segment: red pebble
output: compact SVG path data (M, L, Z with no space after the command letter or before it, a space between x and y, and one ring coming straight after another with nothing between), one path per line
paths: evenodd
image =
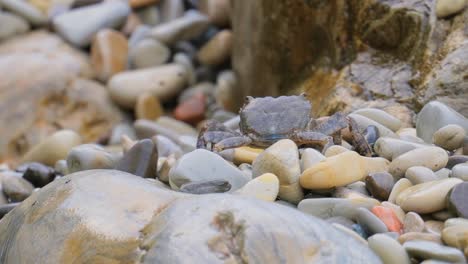
M394 232L400 233L401 235L403 226L396 215L392 209L386 207L380 206L374 206L371 211L375 215L386 225L389 231Z
M205 115L206 102L204 93L197 93L193 95L193 96L179 104L176 108L174 112L174 117L179 120L192 124L196 125L196 124L204 119Z

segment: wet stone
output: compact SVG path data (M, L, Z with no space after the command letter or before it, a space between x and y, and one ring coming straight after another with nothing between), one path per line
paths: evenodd
M187 193L198 194L219 193L223 193L228 191L232 188L229 182L224 180L208 180L206 181L199 181L191 182L181 185L179 191Z
M450 192L448 196L448 208L457 214L459 217L468 218L468 182L462 182L464 183L457 184Z
M148 139L144 139L137 142L129 151L125 153L123 157L117 164L115 168L118 170L128 172L132 174L146 178L156 178L158 153L155 145L152 140Z
M29 182L23 178L11 175L5 175L2 179L2 187L3 191L8 198L13 202L20 202L24 200L30 196L34 190L34 186Z
M55 170L52 168L48 166L35 162L31 162L33 163L29 163L23 164L16 169L18 171L23 171L23 178L27 180L31 183L36 187L42 187L46 185L52 181L55 177Z
M372 195L374 197L380 200L387 200L392 190L394 184L394 180L392 175L386 172L379 172L375 173L372 173L368 175L365 179L366 187Z

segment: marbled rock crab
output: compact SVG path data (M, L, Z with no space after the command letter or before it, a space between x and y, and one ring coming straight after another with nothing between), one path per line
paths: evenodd
M350 139L357 152L366 156L370 156L372 152L370 147L364 137L359 131L356 123L351 117L346 117L343 113L339 112L325 119L319 120L311 118L311 103L306 99L305 94L297 96L282 96L275 98L271 97L255 98L247 96L246 101L240 111L240 132L234 131L229 129L219 122L212 120L208 121L202 129L198 137L197 148L206 148L218 152L226 149L249 145L263 147L267 147L282 139L290 139L299 145L309 145L320 146L324 152L331 145L341 143L341 131L348 127L351 133Z

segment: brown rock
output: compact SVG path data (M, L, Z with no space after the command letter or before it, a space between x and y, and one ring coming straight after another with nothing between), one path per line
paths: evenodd
M198 2L198 7L201 12L206 14L210 19L210 21L216 25L221 26L226 26L230 21L230 16L231 8L229 0L202 0Z
M132 8L138 8L150 5L154 5L158 3L160 1L158 0L130 0L129 3Z
M195 124L204 119L206 104L206 98L204 94L200 92L195 94L188 99L180 103L177 107L174 112L174 117L177 119L188 123Z
M150 93L146 92L138 96L135 108L135 113L136 119L145 119L154 120L158 118L163 115L163 108L158 98Z
M0 90L2 97L0 104L0 119L3 124L9 124L0 127L0 160L7 160L14 161L47 136L60 129L71 129L80 133L85 143L95 141L108 133L115 124L124 117L111 101L105 88L92 81L81 79L80 77L91 78L93 73L85 55L73 49L56 36L43 31L39 31L12 39L0 45Z
M231 54L232 44L232 39L233 39L231 30L226 29L219 32L202 47L197 54L197 58L201 64L212 66L215 66L221 64L227 60Z
M98 79L105 82L106 81L115 74L125 70L126 68L128 57L128 46L127 39L121 33L111 29L103 29L96 34L91 46L91 62L96 72Z

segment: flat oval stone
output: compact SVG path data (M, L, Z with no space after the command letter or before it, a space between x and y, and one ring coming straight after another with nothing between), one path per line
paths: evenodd
M160 117L164 114L164 111L162 106L161 103L157 97L148 92L147 92L138 96L135 107L135 113L136 119L143 119L154 120Z
M99 145L89 144L84 144L75 147L71 149L66 159L67 163L68 173L79 172L77 171L96 169L110 169L114 167L120 157L120 155L111 154Z
M442 234L442 238L445 244L462 250L467 247L468 239L468 226L466 225L456 225L454 226L450 226L443 229Z
M446 198L450 190L456 185L462 182L462 180L454 178L447 179L429 182L415 185L404 190L399 194L396 200L396 204L400 206L403 210L407 211L413 211L417 213L431 213L436 212L442 210L446 207Z
M324 154L326 158L327 157L331 157L342 153L350 150L342 146L338 145L335 145L328 147Z
M248 180L240 170L226 161L218 155L209 151L202 149L197 149L181 157L173 167L169 170L169 183L174 190L178 190L182 185L187 183L211 180L224 180L229 182L232 187L229 192L233 192L239 189L246 184Z
M468 219L457 217L459 218L453 218L449 219L443 223L443 227L458 226L468 226Z
M351 219L357 219L358 208L363 207L369 209L380 203L377 200L370 198L313 198L311 199L305 199L301 201L298 205L299 210L312 215L323 219L327 219L331 217L342 216Z
M253 173L254 178L266 173L271 173L277 176L280 182L279 197L283 200L296 204L303 199L303 191L299 183L299 178L301 174L298 149L296 144L291 140L287 139L283 139L270 146L257 156L252 165Z
M52 181L55 177L55 173L54 169L48 166L46 166L40 163L32 162L32 163L21 164L21 168L17 168L17 171L22 170L24 170L23 174L23 178L27 180L35 186L38 187L42 187L46 185Z
M239 195L249 197L253 197L262 200L271 202L275 201L278 195L280 187L280 183L278 179L274 174L270 173L266 173L262 175L255 178L251 180L245 185L234 193Z
M439 234L428 233L416 232L407 232L409 233L402 234L398 239L398 241L402 244L403 244L408 241L427 241L435 243L442 245L443 243Z
M403 246L394 239L387 236L383 234L376 234L368 238L368 244L371 249L378 255L385 264L391 264L395 263L402 264L410 264L411 262L409 257Z
M29 182L22 178L12 175L3 175L1 182L3 191L10 200L14 202L20 202L24 200L30 196L34 190L34 186Z
M440 221L432 220L427 220L429 221L425 221L425 227L424 232L439 235L440 237L443 227L444 229L444 222Z
M421 144L402 140L400 139L385 137L380 137L376 142L374 146L374 150L379 156L387 159L392 160L405 153L418 148L425 147L426 145Z
M300 182L301 186L307 189L325 189L343 186L361 180L366 176L368 171L365 160L360 155L353 151L347 151L340 154L330 157L325 160L320 162L304 171L300 177Z
M423 232L425 225L424 221L419 214L412 212L408 212L405 217L403 225L404 229L404 233L413 232Z
M432 170L426 167L420 166L415 166L408 168L405 173L405 177L409 180L410 180L412 184L416 185L421 183L433 181L439 179Z
M402 222L403 224L406 213L401 209L401 207L393 203L385 201L381 203L381 206L391 209L401 224Z
M443 148L447 150L454 150L459 148L462 146L466 133L465 129L458 125L452 124L443 127L437 130L433 135L432 140L434 144Z
M396 202L396 199L401 192L406 189L414 185L406 178L401 178L395 183L388 199L389 202L394 203Z
M448 196L448 208L454 212L459 216L464 218L468 218L468 182L462 182L464 183L456 184L450 192Z
M171 54L170 50L167 46L160 42L156 40L147 38L140 41L132 47L129 54L129 58L131 63L133 67L137 69L148 68L156 66L161 65L168 61Z
M401 127L401 121L395 117L382 110L374 108L363 108L352 112L355 114L361 115L373 120L379 123L395 132Z
M465 257L461 251L457 249L451 247L443 246L433 242L425 241L408 241L403 244L403 246L406 250L410 256L423 259L435 259L445 261L461 263L466 263Z
M438 147L424 147L420 148L417 148L399 156L390 163L389 171L394 177L398 179L404 176L407 169L414 166L423 166L435 171L445 167L448 161L448 156L447 152L443 149Z
M221 193L223 193L228 191L232 188L228 181L222 180L206 180L208 181L191 182L181 185L179 191L187 193L196 194Z
M94 37L91 46L91 63L97 76L100 81L105 82L111 77L117 73L125 70L128 62L128 45L126 37L120 32L110 29L101 29Z
M452 169L451 174L452 177L461 179L464 181L468 181L468 163L463 163L455 165Z
M163 102L173 97L184 87L187 82L187 73L186 68L178 64L166 64L166 65L143 69L118 73L111 78L108 83L110 95L115 102L121 106L130 109L134 108L139 95L145 92L149 92Z
M402 228L402 224L398 218L395 212L390 208L382 206L377 205L377 206L372 207L371 212L379 218L386 226L390 232L395 232L399 234L401 233Z
M130 12L130 7L126 2L120 1L106 1L102 3L79 8L64 13L55 17L52 22L55 30L66 40L76 46L81 47L85 47L91 43L93 35L101 29L106 28L115 28L119 26L123 23Z
M436 14L438 18L444 18L455 14L458 13L464 9L466 5L466 1L462 0L438 0L436 3Z
M201 47L197 54L197 58L200 63L204 65L216 66L224 62L230 57L231 53L233 37L231 30L224 29L211 38L206 44Z
M0 205L0 219L11 211L17 206L21 203L19 202L14 203L4 204Z
M349 114L348 116L354 119L357 123L362 132L364 130L368 127L372 125L376 127L377 127L378 130L381 137L385 137L398 138L398 136L391 130L387 127L367 117L357 114Z
M115 165L115 169L133 174L139 176L146 178L156 178L157 174L157 163L158 157L157 148L151 139L144 139L139 141L128 151L124 155L120 161Z
M357 222L363 227L367 234L372 235L377 233L381 233L388 232L388 228L387 227L378 217L371 213L368 209L362 208L358 208L357 211Z
M300 163L301 161L301 171L303 172L307 169L313 166L321 161L326 159L326 157L320 152L312 148L307 148L302 150L301 158Z
M365 179L366 187L372 195L374 197L380 200L387 200L389 196L394 184L394 180L392 175L386 172L380 172L376 173L372 173L368 175Z
M459 164L466 163L468 162L468 155L453 155L449 157L447 164L445 167L449 169L452 169L455 165Z

